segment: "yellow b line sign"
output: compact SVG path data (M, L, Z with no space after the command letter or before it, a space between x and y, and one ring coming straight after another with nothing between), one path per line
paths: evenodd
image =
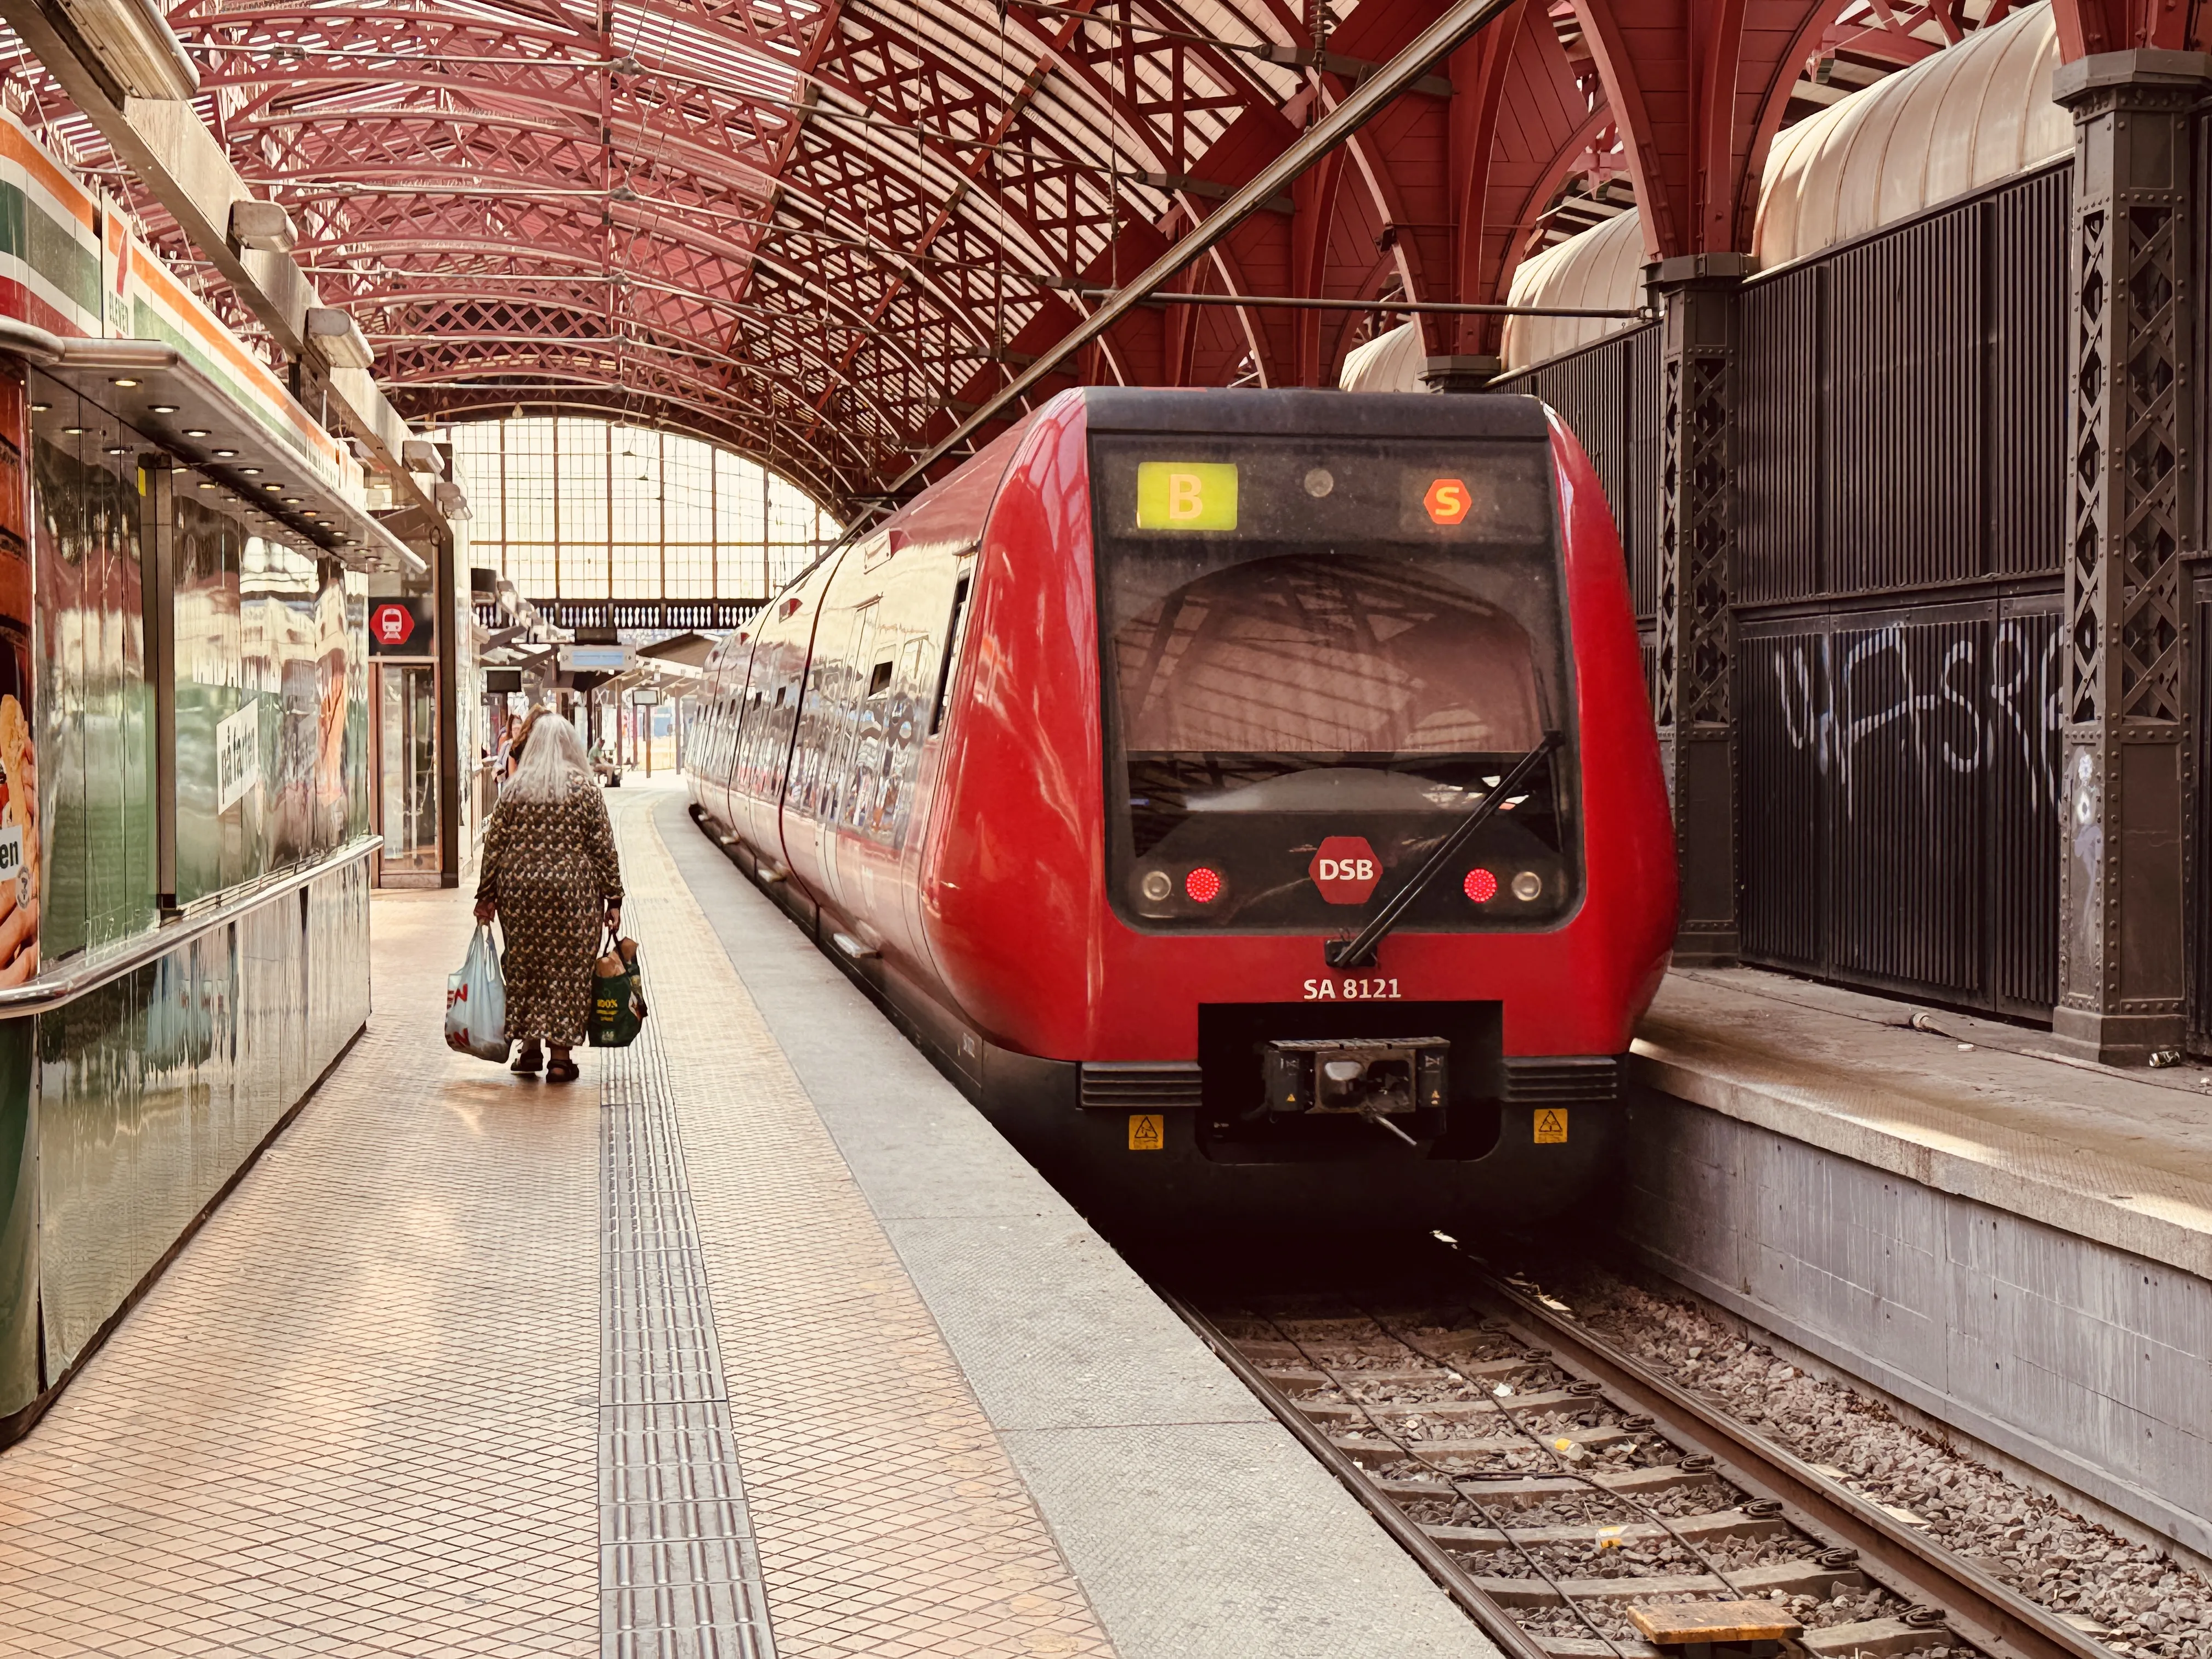
M1238 522L1237 468L1234 464L1170 462L1143 462L1139 465L1137 482L1137 526L1141 529L1207 531L1236 530Z

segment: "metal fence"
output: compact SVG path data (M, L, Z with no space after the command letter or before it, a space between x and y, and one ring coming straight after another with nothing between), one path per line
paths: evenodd
M2021 1016L2046 1018L2057 991L2059 566L2063 511L2069 167L2060 164L1843 246L1747 284L1739 315L1735 706L1741 828L1741 920L1746 959L1842 981ZM1656 594L1659 329L1647 325L1522 374L1512 383L1551 402L1590 451L1620 524L1636 602L1649 632Z
M594 600L539 599L530 601L541 620L560 629L600 628L641 630L724 630L744 625L765 606L765 599ZM489 629L508 625L508 620L497 605L478 605L477 619Z

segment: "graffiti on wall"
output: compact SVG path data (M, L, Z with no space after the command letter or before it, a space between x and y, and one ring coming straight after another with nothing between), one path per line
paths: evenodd
M2051 617L2032 617L2000 621L1986 635L1978 623L1942 628L1946 639L1930 640L1929 625L1844 630L1778 647L1768 653L1784 732L1793 750L1811 752L1820 775L1833 780L1845 818L1856 815L1855 772L1868 745L1909 756L1921 766L1970 776L2001 764L2019 766L2032 807L2055 808L2062 794L2058 738L2061 723L2059 636Z

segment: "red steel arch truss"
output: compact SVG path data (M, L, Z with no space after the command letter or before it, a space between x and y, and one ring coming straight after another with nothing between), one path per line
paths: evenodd
M1437 0L183 0L168 18L204 73L199 111L248 181L291 209L324 302L350 308L379 351L378 374L404 411L422 417L578 404L664 418L765 460L839 510L882 488L1082 316L1092 291L1129 278L1438 14ZM1993 0L1523 0L1178 280L1209 293L1497 301L1528 252L1637 200L1654 258L1747 247L1759 163L1776 130L1829 94L1920 58L2012 8ZM1359 314L1172 306L1137 313L1075 361L1084 379L1144 384L1324 383L1364 324ZM2156 0L2056 0L2067 53L2184 45L2196 9ZM9 73L14 104L97 168L105 149L33 59ZM1429 319L1434 350L1494 349L1495 319ZM133 197L149 234L179 261L192 256L157 206Z

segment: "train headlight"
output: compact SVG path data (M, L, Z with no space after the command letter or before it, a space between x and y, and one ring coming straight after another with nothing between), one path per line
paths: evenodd
M1524 871L1516 874L1512 882L1511 890L1515 898L1525 902L1532 902L1538 898L1543 891L1543 881L1539 874L1532 871Z
M1188 872L1184 879L1184 892L1191 901L1200 904L1210 903L1223 891L1224 881L1219 872L1207 866L1200 866Z
M1476 903L1486 903L1496 896L1498 890L1498 882L1494 873L1488 869L1479 867L1468 872L1463 881L1463 890L1469 900Z
M1174 884L1167 871L1155 869L1146 873L1141 879L1139 890L1146 900L1156 903L1165 902L1172 895Z

